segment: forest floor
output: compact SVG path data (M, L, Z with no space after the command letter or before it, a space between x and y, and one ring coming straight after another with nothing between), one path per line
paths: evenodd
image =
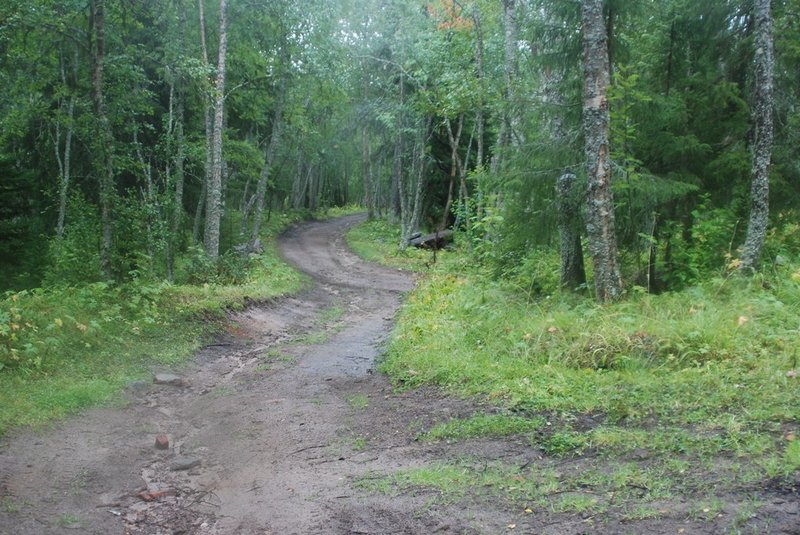
M528 468L532 463L554 471L581 471L595 466L591 455L563 459L546 455L518 437L482 438L455 442L419 440L420 433L453 419L496 410L483 402L454 398L430 387L398 392L384 375L372 372L404 295L414 287L414 276L361 261L347 249L342 233L361 218L352 216L335 220L300 224L282 236L279 244L284 257L313 278L314 286L298 296L275 300L233 315L227 334L199 352L191 364L179 370L153 370L178 375L157 377L168 384L132 382L123 401L115 406L91 410L44 430L17 430L0 439L0 533L253 534L433 534L724 533L732 531L731 517L739 514L741 531L800 533L800 505L794 496L769 488L758 506L745 510L753 494L742 490L705 509L682 496L658 504L659 515L560 511L517 504L483 494L480 487L456 495L421 484L400 490L384 489L385 474L442 463L496 462ZM158 435L167 436L167 449L155 448Z

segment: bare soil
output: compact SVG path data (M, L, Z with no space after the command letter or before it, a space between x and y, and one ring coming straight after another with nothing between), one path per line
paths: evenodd
M467 458L523 464L542 462L578 470L592 459L550 460L520 439L476 439L453 444L416 441L418 433L441 421L490 409L476 402L451 398L432 388L396 393L384 376L372 371L404 294L414 286L411 275L362 262L347 250L341 234L360 217L301 224L281 237L280 246L285 258L312 277L315 285L303 294L256 306L231 317L230 333L199 352L190 366L180 370L152 370L180 374L182 385L135 383L126 391L124 404L91 410L44 431L20 430L0 440L0 534L82 533L95 534L432 534L727 533L738 508L750 495L730 496L715 519L693 519L688 513L692 503L669 503L659 519L632 521L611 514L603 517L538 510L528 513L522 507L482 495L480 489L460 500L442 500L436 492L424 489L392 495L368 492L356 483L367 478L433 462ZM800 533L800 517L796 489L773 489L756 516L742 524L744 533ZM170 447L162 451L154 447L157 435L167 434Z

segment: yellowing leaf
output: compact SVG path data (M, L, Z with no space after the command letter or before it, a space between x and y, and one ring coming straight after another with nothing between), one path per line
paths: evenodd
M737 321L737 325L741 327L742 326L749 321L749 318L745 316L739 316L738 320Z
M58 327L62 327L63 326L63 322L60 318L56 318L55 317L54 322Z

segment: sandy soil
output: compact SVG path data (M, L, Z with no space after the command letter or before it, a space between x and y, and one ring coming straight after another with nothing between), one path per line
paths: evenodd
M181 385L133 383L119 406L92 410L43 431L22 430L1 439L0 448L0 534L78 533L105 534L432 534L727 533L730 517L712 521L690 520L685 512L691 504L670 504L673 513L656 520L625 522L612 516L599 521L588 515L526 512L519 507L476 495L453 502L438 500L435 492L422 490L393 496L367 493L356 483L373 475L455 458L497 460L524 465L542 458L540 453L519 439L473 440L455 444L430 444L414 440L418 432L440 421L492 408L445 396L432 388L398 393L373 368L403 295L414 286L410 275L362 262L347 250L341 234L360 217L302 224L287 232L279 241L284 256L314 279L314 287L301 295L254 307L233 317L229 334L198 353L190 366L174 372L182 377ZM766 525L755 517L749 528L754 532L799 533L800 519L795 494L774 494L775 514ZM169 439L168 449L155 449L156 436L163 434Z

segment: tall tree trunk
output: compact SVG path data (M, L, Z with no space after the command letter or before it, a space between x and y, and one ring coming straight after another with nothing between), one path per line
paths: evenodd
M166 267L168 280L172 281L174 277L174 259L180 240L181 222L183 218L183 200L185 176L184 168L186 147L184 129L184 94L179 86L177 96L175 133L176 151L174 162L175 167L174 184L174 202L170 224L170 231L167 243L167 260Z
M364 194L364 203L368 212L368 219L372 220L375 216L375 204L372 191L373 187L372 180L371 158L369 142L368 128L365 124L362 130L362 155Z
M95 169L98 175L102 233L100 255L100 270L107 279L112 279L111 260L113 245L113 222L112 207L115 195L113 161L113 137L109 120L107 116L103 89L104 79L105 45L105 21L104 0L92 0L91 4L94 33L94 67L92 76L93 96L98 134L96 139L95 162Z
M556 186L558 198L558 221L560 241L560 282L562 287L574 290L586 283L583 255L580 233L580 199L575 187L576 176L571 173L564 173L558 178Z
M265 153L265 158L256 190L255 210L253 218L253 223L250 244L251 248L255 247L256 243L259 238L260 229L266 194L274 159L280 139L282 129L284 98L286 86L286 78L284 75L279 82L279 86L272 124L272 128L270 140ZM286 68L289 68L287 60Z
M405 146L405 116L404 112L405 98L405 90L404 92L405 78L404 73L401 72L399 83L399 109L395 127L395 139L393 157L391 190L391 209L390 213L392 218L395 222L402 221L402 202L403 176L404 168L403 163Z
M227 47L227 33L226 0L220 0L219 37L219 45L217 71L214 100L214 120L212 140L212 170L207 190L206 221L204 240L206 253L211 260L215 261L219 258L220 238L220 225L222 208L221 203L223 162L222 162L225 90L225 82Z
M428 116L425 120L419 122L413 149L412 164L412 171L410 175L415 179L412 185L405 180L405 174L401 178L400 186L401 200L401 236L400 249L405 248L411 235L419 230L422 211L426 171L426 146L430 138L433 116Z
M193 244L198 245L200 242L200 236L206 202L207 190L207 181L203 180L194 215L194 220L192 230L192 238Z
M203 84L203 90L205 141L205 156L204 181L202 187L200 202L206 204L208 186L211 182L212 178L213 156L213 102L210 88ZM201 48L201 57L202 65L207 73L210 68L207 46L204 4L205 0L198 0L199 31ZM202 221L197 219L205 212L204 206L199 206L195 213L195 223L193 229L193 242L198 244L199 240L200 225Z
M490 167L493 174L497 173L500 169L505 147L509 144L512 134L513 116L515 112L515 102L514 87L517 71L517 35L516 12L516 0L503 0L503 23L505 36L504 61L504 109L501 123Z
M482 168L484 161L484 150L485 120L484 109L486 104L485 99L485 75L483 59L484 44L483 43L483 36L479 6L476 2L473 6L472 16L476 34L475 53L476 75L478 80L480 95L480 101L476 113L477 141L476 168Z
M458 148L463 129L463 114L460 117L457 133L453 133L451 124L449 118L445 117L445 126L448 134L448 138L451 150L451 164L450 177L447 197L441 222L439 226L439 230L446 228L452 203L453 194L455 179L459 164L458 153Z
M758 269L768 224L769 208L769 175L773 138L773 73L774 67L771 4L770 0L755 0L755 83L754 136L751 177L751 212L740 267L743 272Z
M57 220L56 233L57 239L62 239L64 230L67 204L71 174L71 166L72 140L74 129L74 119L75 95L71 93L68 108L64 150L62 159L60 151L60 122L56 123L57 133L55 147L55 151L60 173L59 196L59 207ZM61 72L62 84L67 87L66 69L62 57L61 68ZM78 51L76 47L74 63L75 74L77 77L78 61Z
M609 143L609 105L607 97L607 90L609 83L608 58L602 0L582 0L583 67L584 71L584 81L583 124L587 165L587 231L589 250L592 258L596 298L602 302L613 301L622 295L622 282L619 270L615 226L613 196L611 188L612 177L610 164Z

